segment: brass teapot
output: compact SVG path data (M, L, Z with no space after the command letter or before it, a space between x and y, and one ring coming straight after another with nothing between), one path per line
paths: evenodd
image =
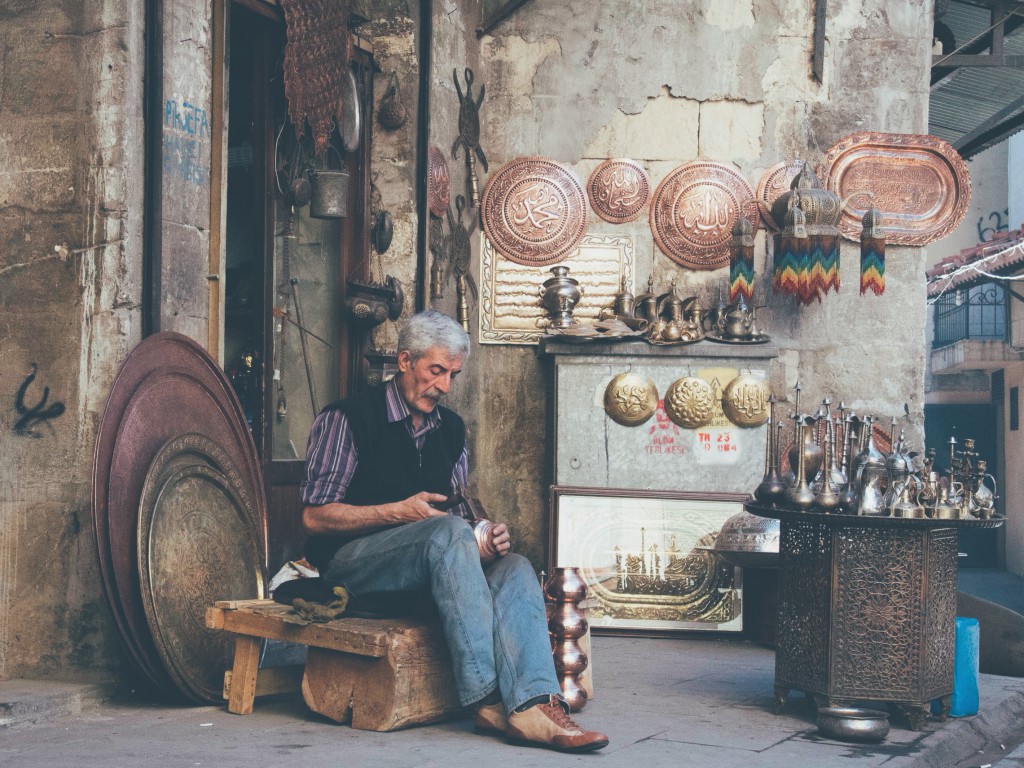
M727 339L746 339L751 337L751 330L754 323L754 314L742 299L727 306L719 321L718 330L720 336Z

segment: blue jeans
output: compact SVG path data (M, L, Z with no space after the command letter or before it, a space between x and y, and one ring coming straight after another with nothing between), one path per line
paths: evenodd
M460 703L464 706L476 703L498 688L505 708L510 712L536 696L561 694L555 674L542 592L527 558L510 553L482 567L475 535L466 520L454 516L432 517L365 536L341 546L322 575L330 584L346 586L353 595L429 588L441 618L443 631L450 651Z

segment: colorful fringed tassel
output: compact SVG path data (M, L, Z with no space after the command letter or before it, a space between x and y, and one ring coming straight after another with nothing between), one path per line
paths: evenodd
M729 302L736 302L741 298L747 303L752 302L754 287L754 242L753 227L748 219L741 216L737 220L732 229L732 241L730 257L730 279Z
M820 303L823 296L833 289L838 293L840 280L839 271L839 246L838 237L831 235L811 235L809 249L808 284L806 296L801 296L803 303L808 304L815 298Z
M882 295L885 290L885 242L884 233L880 227L881 215L879 209L871 208L864 214L861 238L861 273L860 292L863 296L869 289L876 295Z
M786 214L783 230L774 236L774 260L772 286L776 293L793 295L799 299L802 279L806 285L809 244L806 231L805 216L799 205L799 195L794 192L790 200L790 207Z

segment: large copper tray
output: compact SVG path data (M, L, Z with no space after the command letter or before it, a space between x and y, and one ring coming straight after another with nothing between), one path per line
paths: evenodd
M595 213L604 220L613 223L626 223L639 217L647 204L650 196L650 182L645 169L641 164L632 159L606 159L592 172L588 180L587 190L590 203Z
M760 219L755 212L754 192L745 178L730 166L718 162L692 161L675 168L658 185L650 209L650 226L658 247L680 265L698 270L714 270L728 265L732 227L740 216L747 216L756 226Z
M92 512L102 581L119 631L137 668L152 685L168 694L177 690L155 647L141 599L137 561L137 521L143 484L153 459L168 440L189 432L203 434L220 445L239 469L259 521L262 540L261 561L265 566L266 511L261 471L252 437L248 430L240 404L220 368L199 345L179 333L165 332L147 338L130 353L114 380L98 430L93 467Z
M137 563L141 581L142 601L156 647L177 688L196 701L213 703L221 701L224 670L231 665L233 646L231 638L205 627L205 611L215 600L263 597L265 580L260 553L259 521L244 481L225 451L210 439L198 434L189 434L169 440L156 456L146 477L139 509Z
M497 251L510 260L526 266L544 266L560 261L577 249L587 229L587 199L582 183L572 171L549 159L541 157L521 157L507 163L488 180L480 208L484 232Z
M951 145L942 139L928 135L858 132L843 138L826 152L826 162L828 166L827 186L847 202L839 226L842 236L859 241L862 216L870 206L882 211L882 227L890 244L925 245L945 236L960 224L969 206L971 191L969 173L965 162ZM872 193L872 199L863 193Z

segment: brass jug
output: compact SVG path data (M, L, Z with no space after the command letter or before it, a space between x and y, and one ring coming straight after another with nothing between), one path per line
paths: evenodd
M906 518L925 518L925 508L918 502L920 492L917 479L911 476L897 483L893 489L893 497L889 510L891 517Z
M802 511L808 510L815 502L815 496L807 482L806 451L798 451L795 482L786 495L787 506ZM813 445L814 417L805 416L800 419L800 427L805 436L803 439L809 439Z
M774 436L776 432L775 423L775 406L776 398L772 394L769 398L769 416L767 424L767 439L764 474L762 481L754 491L754 495L757 500L766 504L776 504L782 500L787 489L779 472L779 459L778 438ZM781 424L778 433L781 438Z
M960 511L958 507L950 502L949 497L950 489L946 486L940 486L931 515L932 519L955 520L960 518Z

